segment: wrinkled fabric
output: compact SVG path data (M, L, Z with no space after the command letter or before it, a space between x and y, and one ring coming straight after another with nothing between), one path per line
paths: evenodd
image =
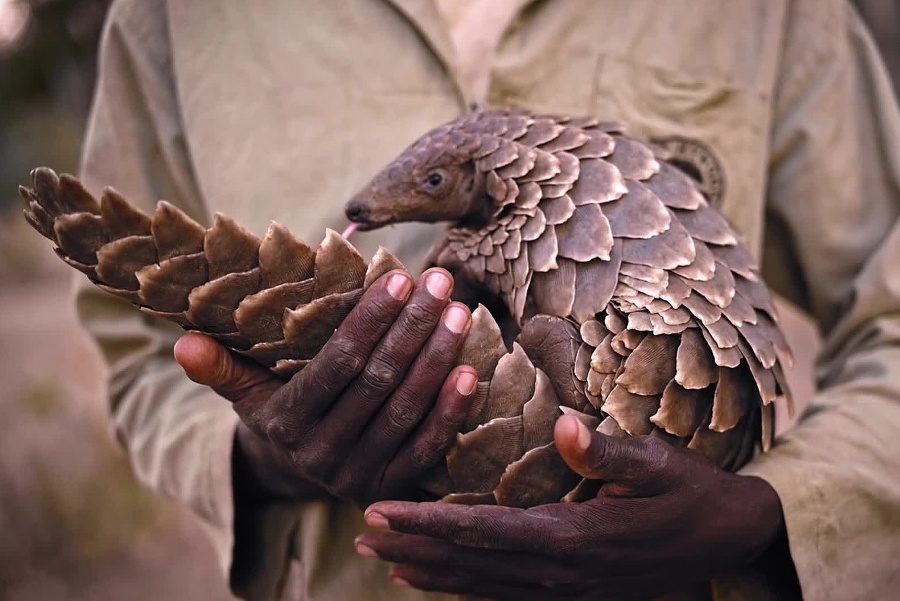
M82 178L93 194L110 184L146 209L163 197L203 222L221 210L260 236L274 219L311 244L320 241L326 227L343 227L343 204L362 184L417 136L478 102L625 120L636 137L697 140L721 165L721 208L759 256L770 285L812 315L825 336L816 371L820 389L800 423L743 471L761 476L775 487L783 503L793 561L806 599L890 599L900 584L895 558L900 547L900 371L900 228L900 118L887 76L854 12L841 0L749 0L517 1L511 11L491 10L499 36L459 30L478 19L455 18L448 2L427 0L346 0L339 3L278 1L255 5L229 0L212 3L183 0L119 0L112 7L102 43L100 75L83 155ZM80 280L78 303L81 319L103 349L110 366L111 424L142 483L192 509L205 528L236 593L250 599L436 599L442 597L392 586L383 563L355 556L351 541L363 528L360 510L335 501L265 507L241 518L253 535L235 539L230 457L237 419L226 401L187 380L171 356L178 329L152 320ZM353 239L368 256L382 243L413 268L441 227L406 224ZM762 577L746 570L712 583L719 599L779 598ZM493 54L455 53L454 41L500 39Z

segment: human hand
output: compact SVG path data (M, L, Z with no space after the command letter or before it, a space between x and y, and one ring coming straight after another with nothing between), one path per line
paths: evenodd
M698 453L676 448L655 437L620 439L589 431L574 417L560 417L555 427L555 441L562 458L583 477L605 481L596 497L583 503L558 503L526 509L434 503L380 502L368 508L365 516L370 526L387 527L392 531L370 531L356 538L357 552L400 564L390 570L396 582L419 588L503 599L530 600L558 599L637 598L680 589L707 580L725 570L749 563L769 547L783 528L781 504L774 490L762 479L737 475L719 470Z
M324 492L362 505L385 498L410 498L416 483L443 458L465 418L476 381L475 370L468 366L453 367L472 318L464 304L448 302L453 283L446 270L430 269L415 284L407 272L393 270L374 283L314 359L287 383L261 366L232 354L208 337L191 332L177 342L174 355L191 379L209 386L231 402L243 421L236 435L236 451L251 473L249 478L270 495L299 501Z

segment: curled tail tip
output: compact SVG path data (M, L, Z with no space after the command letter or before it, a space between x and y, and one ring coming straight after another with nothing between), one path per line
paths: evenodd
M29 175L33 181L41 177L58 178L57 172L49 167L44 166L40 166L31 170Z

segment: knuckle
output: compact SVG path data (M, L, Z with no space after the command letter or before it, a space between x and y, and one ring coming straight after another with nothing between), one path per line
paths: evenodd
M402 378L403 374L399 367L380 357L373 357L367 364L363 373L363 378L368 385L376 391L380 392L392 390L398 385Z
M297 442L300 437L296 425L293 421L288 419L283 416L277 416L268 420L262 427L262 432L266 438L272 442L287 447L293 447Z
M377 340L381 333L393 323L402 305L386 293L382 294L374 294L370 291L356 306L341 326L342 329L348 330L353 337L365 340Z
M327 366L332 376L340 380L342 384L359 373L363 363L363 358L359 356L357 345L353 340L345 337L337 337L330 342L330 352L328 357Z
M386 406L385 410L387 422L387 428L390 433L395 434L407 432L417 424L419 415L412 403L398 400Z
M390 324L393 320L396 313L396 306L398 302L386 293L379 295L367 295L357 306L353 312L354 319L350 322L357 325L363 333L370 334L373 328L383 328Z
M308 479L314 482L322 484L327 484L332 478L334 470L334 461L330 458L334 456L327 445L317 445L316 448L303 447L296 450L290 454L291 462L297 469L301 473Z
M454 348L448 349L434 345L427 345L419 357L419 360L416 365L416 371L425 381L438 383L442 383L451 370L457 354Z
M217 383L220 386L225 386L232 387L236 378L234 363L223 356L216 364L213 374L213 381Z
M476 508L470 513L461 517L456 524L452 532L448 533L452 541L457 544L468 547L482 547L485 540L490 539L488 536L490 530L487 525L490 521L490 516L482 516Z
M417 445L412 450L410 457L411 471L415 473L419 473L425 470L429 469L437 464L444 455L440 450L428 445Z
M435 448L434 453L442 455L449 450L450 445L454 442L462 427L468 414L464 409L453 413L445 411L438 415L436 420L437 424L437 432L432 440L431 446Z
M236 361L229 355L223 351L222 356L217 363L213 376L213 385L226 390L232 394L240 395L247 392L255 384L254 380L246 370Z
M447 450L456 439L456 435L459 431L464 414L455 417L447 414L439 414L437 418L438 429L429 436L416 441L410 449L409 462L411 471L419 473L432 468L440 462L446 455Z
M415 338L423 338L428 336L432 331L437 321L438 316L436 312L422 304L418 303L410 303L404 310L399 317L398 322L402 330L409 336Z
M656 473L666 473L668 470L671 448L670 444L659 438L647 436L639 439L642 458L645 464L646 468Z
M265 425L267 424L271 411L271 404L264 402L253 402L256 400L245 399L234 404L233 407L242 421L258 435L267 438L265 431ZM276 399L279 393L276 393L271 399Z
M594 468L601 472L601 473L614 467L620 463L621 459L621 452L618 444L613 444L605 438L601 439L597 444L596 437L592 446L591 462Z

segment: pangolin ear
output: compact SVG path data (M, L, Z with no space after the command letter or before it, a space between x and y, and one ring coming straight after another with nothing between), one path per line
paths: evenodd
M464 196L470 200L469 211L478 211L479 206L495 203L486 190L486 179L489 174L482 172L475 167L474 163L468 163L467 168L466 177L464 182L462 191Z
M468 195L473 194L477 185L475 172L466 176L463 186L463 192Z

